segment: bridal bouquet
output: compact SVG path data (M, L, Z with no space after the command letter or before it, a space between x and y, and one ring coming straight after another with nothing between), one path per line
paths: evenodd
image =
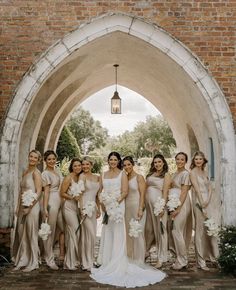
M218 226L213 218L207 218L204 222L204 223L207 228L207 232L208 236L211 236L218 237L220 229L219 226Z
M129 223L129 236L132 237L136 238L138 237L141 232L142 234L142 226L139 221L134 219L135 218L132 218Z
M49 235L51 234L51 230L50 226L47 222L47 221L44 223L42 223L38 233L40 238L43 238L41 239L45 241L47 240Z
M71 186L70 193L73 197L77 197L80 196L85 189L84 181L83 180L79 180L78 183L73 182Z
M35 200L36 200L38 195L36 194L38 193L34 193L31 189L26 191L22 194L21 198L22 200L22 205L26 207L28 207L32 205L34 201Z
M158 197L157 200L154 205L154 215L157 216L164 210L165 204L165 199L164 199L160 197Z
M93 213L95 209L96 205L95 201L87 201L84 206L82 210L82 212L83 214L89 216L87 217L92 217Z
M103 191L100 196L100 201L105 205L107 213L110 219L117 223L121 222L123 219L123 214L122 209L120 205L117 200L117 199L120 195L120 191L115 189L113 191L111 190Z

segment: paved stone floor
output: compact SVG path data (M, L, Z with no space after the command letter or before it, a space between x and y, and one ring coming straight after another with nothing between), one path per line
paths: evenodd
M30 273L16 272L12 272L13 266L9 265L3 268L0 268L0 289L9 290L17 289L18 290L45 290L49 289L56 290L74 290L78 289L85 290L91 290L102 289L106 290L118 288L119 289L126 289L119 287L115 287L108 285L98 284L89 277L89 273L80 270L74 271L63 270L62 267L57 271L50 270L46 265L41 265L40 269L34 271ZM218 289L216 290L236 289L236 278L221 273L215 266L210 264L210 272L205 272L196 268L193 249L191 247L189 257L189 264L188 268L180 271L175 271L170 269L171 261L166 264L163 269L169 276L161 282L161 283L146 287L138 288L141 289L148 289L152 290L157 289L167 290L192 289L197 290ZM154 252L147 262L151 264L155 264L155 254Z

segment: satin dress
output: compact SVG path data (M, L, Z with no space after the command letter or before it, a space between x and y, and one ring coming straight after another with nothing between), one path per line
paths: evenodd
M175 264L182 267L186 266L188 263L188 259L187 254L189 246L191 241L192 233L192 209L190 196L188 192L185 200L178 215L175 218L171 227L170 238L170 242L173 241L174 251L176 255L176 259ZM181 185L190 185L190 179L188 170L184 170L176 173L172 176L171 188L169 191L169 196L173 195L174 196L179 198L181 193Z
M63 216L65 221L65 247L66 249L64 261L64 269L73 270L77 270L78 268L81 264L81 256L79 244L80 244L80 230L77 230L79 226L79 213L78 202L74 200L65 199L62 209ZM72 184L76 182L71 179L71 184L69 188L67 193L70 194L70 191Z
M154 207L155 203L159 197L162 198L162 193L164 181L164 178L159 177L151 175L152 176L147 177L146 184L147 184L146 197L146 204L147 216L145 228L146 248L146 252L149 252L152 246L156 246L157 252L157 260L162 263L167 262L168 252L168 242L167 225L167 221L168 215L166 209L162 218L154 215ZM161 227L161 221L162 223L162 230Z
M103 226L98 261L101 265L98 269L94 268L91 269L91 277L99 283L129 288L145 286L159 282L166 277L166 274L149 266L142 264L140 265L135 263L128 259L126 248L126 240L125 217L124 219L125 211L125 204L124 200L120 203L123 213L123 220L117 223L114 221L109 219L107 224ZM103 178L103 190L114 188L115 189L119 188L121 191L121 183L122 171L116 178L108 179Z
M43 186L45 186L49 185L50 187L48 205L48 212L49 214L47 223L50 225L51 233L46 241L43 241L44 249L44 257L46 262L48 266L55 265L53 248L55 237L57 225L59 228L60 232L64 232L64 225L63 227L61 208L62 200L60 196L60 186L63 178L60 172L58 170L56 173L46 170L42 173Z
M145 259L146 246L144 234L144 230L146 218L146 211L144 211L143 215L141 220L139 221L142 226L142 233L140 233L138 237L130 237L129 234L129 223L132 218L137 220L137 215L139 208L140 193L139 190L138 186L137 175L130 179L129 182L129 191L125 201L125 220L126 228L127 250L127 256L131 259L138 262L139 263L143 263Z
M96 226L97 228L96 211L97 211L96 207L96 205L92 214L92 217L87 216L81 226L81 253L82 265L84 269L88 269L89 270L93 267L96 238ZM83 206L87 204L86 203L91 201L96 202L96 198L100 185L99 181L93 181L86 179L85 184L85 191L83 194Z
M15 238L13 246L13 260L15 264L16 268L20 268L25 267L25 270L30 271L39 268L39 251L38 240L39 220L40 206L38 201L26 216L24 216L22 210L22 206L20 206L19 216L18 217L16 229ZM23 176L21 184L21 194L28 190L32 190L35 194L36 190L33 176L33 172L30 172Z
M202 268L206 266L206 260L210 261L215 262L219 254L218 244L217 237L212 236L208 236L206 227L204 226L204 222L205 218L200 210L196 205L197 203L200 204L196 193L193 186L192 188L193 208L195 219L195 248L196 258L198 266ZM210 194L208 190L210 181L206 176L201 176L197 175L197 182L204 202L207 202L209 199L209 194ZM208 218L213 218L217 221L216 216L217 218L218 207L214 205L214 195L212 195L210 201L208 205L204 210Z

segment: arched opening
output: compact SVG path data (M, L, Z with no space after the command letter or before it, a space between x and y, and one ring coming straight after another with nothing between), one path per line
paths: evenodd
M7 227L12 225L14 197L12 193L18 191L18 180L14 177L21 173L26 161L29 149L36 146L42 151L48 148L55 148L61 130L67 118L77 105L97 91L114 83L113 68L113 63L119 63L119 84L131 89L144 96L160 110L172 129L178 148L191 154L191 135L202 151L208 152L210 137L213 141L215 161L215 184L216 194L221 195L223 224L231 224L236 222L236 218L233 213L236 205L236 198L234 194L236 167L235 138L231 115L224 97L217 84L202 65L199 60L178 41L160 28L130 16L119 14L114 14L101 17L71 33L57 43L46 52L42 56L25 76L18 88L7 116L1 141L1 155L0 164L1 168L0 187L1 227Z

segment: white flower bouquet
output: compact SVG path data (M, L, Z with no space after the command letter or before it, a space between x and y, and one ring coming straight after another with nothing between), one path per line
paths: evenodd
M139 221L134 219L135 218L132 218L129 223L129 236L132 237L136 238L138 237L141 232L142 234L142 226Z
M196 207L201 211L205 219L204 224L206 226L207 230L207 234L210 236L218 237L220 230L219 224L218 226L217 224L213 218L209 218L206 213L205 211L199 203L196 203Z
M157 200L154 205L154 215L157 216L164 210L165 204L165 199L164 199L160 197L158 197Z
M175 211L176 208L181 205L181 203L178 197L170 195L168 199L167 206L169 211L172 212L170 211Z
M41 239L45 241L47 240L49 235L51 234L51 230L50 226L47 222L47 221L44 223L42 223L38 233L40 238L43 238Z
M70 195L72 195L74 197L79 197L85 189L84 181L83 180L79 180L78 183L73 182L70 189Z
M108 191L103 191L100 195L100 201L105 205L107 213L110 219L117 223L121 222L123 219L123 213L120 205L117 200L117 199L120 195L120 194L119 190L115 190L111 191L112 190L106 190Z
M207 228L207 234L210 236L218 237L220 229L219 227L213 218L207 218L204 222L204 224Z
M23 193L21 197L22 201L22 205L26 207L30 207L33 203L35 199L36 200L38 195L36 194L38 193L34 193L31 189L29 190L28 190L24 192Z
M96 205L95 201L87 201L84 206L82 210L82 212L83 214L89 216L87 217L92 217L93 213L95 209Z

